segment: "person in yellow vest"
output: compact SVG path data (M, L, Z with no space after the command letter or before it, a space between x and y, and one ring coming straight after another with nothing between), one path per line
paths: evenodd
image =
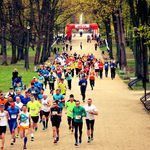
M68 86L64 83L64 79L62 77L59 81L58 86L57 84L57 89L60 89L61 90L61 94L64 95L66 95L67 87Z

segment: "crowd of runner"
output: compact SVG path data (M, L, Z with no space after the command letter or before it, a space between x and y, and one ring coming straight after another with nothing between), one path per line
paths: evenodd
M23 95L23 85L21 80L18 76L18 73L16 69L14 70L12 80L13 85L6 97L2 91L0 91L0 137L2 141L2 145L1 150L4 150L5 135L8 123L12 139L10 143L11 145L15 145L16 139L20 136L24 142L23 149L27 149L27 142L29 133L31 136L31 141L34 141L34 135L37 130L38 132L38 124L42 123L44 131L48 128L49 121L51 121L52 129L53 133L54 143L58 143L59 139L59 129L63 112L66 111L69 130L74 133L75 141L75 147L82 143L82 137L83 117L87 118L86 119L87 133L88 140L87 141L89 144L94 138L93 133L94 129L95 115L98 115L98 111L95 105L92 104L92 99L86 97L86 89L89 81L89 83L92 91L95 85L95 78L103 79L104 77L108 78L108 73L110 70L111 79L115 79L115 74L116 66L115 61L107 61L103 62L95 57L93 54L83 55L82 56L76 53L68 55L65 51L60 55L58 55L52 64L48 66L44 65L40 65L39 69L37 70L38 76L33 78L31 81L30 86ZM75 76L80 79L78 83L82 97L82 99L84 106L80 105L81 101L75 99L75 97L72 93L68 98L65 96L67 91L72 89L72 81ZM45 94L45 89L49 89L49 95ZM88 104L84 104L86 98ZM52 94L52 99L48 98Z

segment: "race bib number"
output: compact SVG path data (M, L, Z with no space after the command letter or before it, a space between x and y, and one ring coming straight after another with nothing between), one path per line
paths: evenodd
M37 110L35 109L31 109L32 112L35 112Z
M30 93L34 94L37 92L33 91Z
M58 112L56 111L52 111L53 116L54 115L58 114Z
M78 115L76 117L77 121L79 119L81 119L81 117L82 116Z
M82 86L86 86L86 83L82 83Z
M16 119L17 117L17 115L16 114L12 114L11 117L12 119Z

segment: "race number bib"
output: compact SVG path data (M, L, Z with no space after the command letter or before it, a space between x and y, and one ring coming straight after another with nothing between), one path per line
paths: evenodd
M31 94L35 94L37 92L33 91L32 90Z
M12 119L16 119L17 117L17 115L16 114L12 114L11 117Z
M54 115L58 114L58 112L56 111L52 111L53 116Z
M35 109L31 109L31 112L35 112L37 110Z
M86 83L82 83L82 86L86 86Z
M78 115L76 117L77 121L79 119L81 119L81 117L82 116Z

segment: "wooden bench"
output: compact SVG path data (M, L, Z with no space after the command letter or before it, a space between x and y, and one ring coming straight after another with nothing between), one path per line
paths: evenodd
M133 86L138 82L142 80L141 78L130 78L130 82L128 84L129 88L133 90L132 86Z
M146 109L146 110L150 111L150 92L148 94L147 92L145 96L144 94L140 99L140 100L143 104Z

